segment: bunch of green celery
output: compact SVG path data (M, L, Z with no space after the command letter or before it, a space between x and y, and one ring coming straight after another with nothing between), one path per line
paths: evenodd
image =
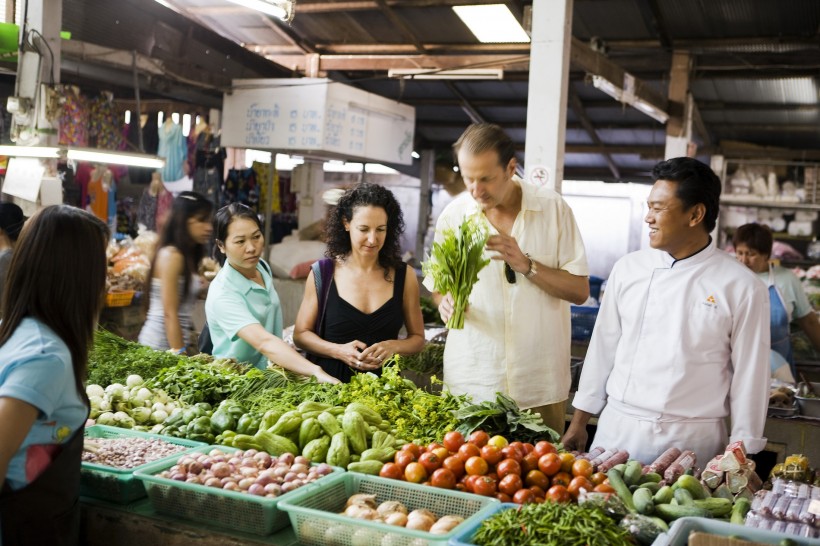
M491 261L484 257L484 250L489 234L488 226L485 217L479 213L465 217L457 229L448 228L442 231L443 239L438 242L434 242L429 259L422 264L424 273L433 277L435 291L441 294L451 293L454 300L454 311L446 325L449 329L462 329L464 324L464 315L472 289L478 278L478 273Z

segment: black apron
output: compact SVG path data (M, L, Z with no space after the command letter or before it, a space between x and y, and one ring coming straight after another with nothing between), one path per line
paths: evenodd
M79 499L81 462L85 427L81 426L68 442L63 445L57 456L40 476L27 486L19 490L12 490L6 481L0 496L0 531L2 535L0 542L3 546L31 546L38 545L61 546L75 546L79 544L80 518L80 508Z

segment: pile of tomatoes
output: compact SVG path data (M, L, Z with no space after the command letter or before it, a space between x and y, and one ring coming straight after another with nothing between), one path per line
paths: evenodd
M503 502L514 502L520 504L549 500L555 502L570 502L576 500L580 490L614 492L603 473L593 473L593 468L587 459L577 459L570 453L558 452L555 445L547 441L540 441L535 444L508 441L502 436L490 436L484 431L474 431L467 440L458 430L446 433L442 443L432 443L425 447L412 443L406 444L396 454L393 462L386 463L381 469L380 476L447 489L454 489L497 498Z

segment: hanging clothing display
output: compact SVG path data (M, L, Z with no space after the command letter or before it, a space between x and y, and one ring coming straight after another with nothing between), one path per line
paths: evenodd
M87 147L89 143L88 127L89 123L89 109L85 98L81 95L80 90L75 86L65 85L58 88L63 105L59 121L59 135L58 140L60 145L69 146Z
M159 144L157 155L165 159L166 163L161 172L163 181L174 181L182 179L185 175L183 166L187 157L187 144L180 125L175 123L171 119L167 119L158 130Z
M228 173L223 188L220 206L236 202L242 203L250 207L255 211L259 211L259 190L256 175L253 169L249 168L247 169L231 169Z
M106 166L97 166L91 173L87 189L89 202L86 209L113 228L116 217L116 188L112 173Z
M89 143L92 147L111 150L120 150L124 142L123 137L119 114L110 94L105 93L90 101L89 126Z
M252 166L260 187L260 211L264 211L268 199L267 194L270 178L270 174L271 164L258 162L255 161ZM272 186L271 213L277 213L282 212L280 188L278 171L274 171Z

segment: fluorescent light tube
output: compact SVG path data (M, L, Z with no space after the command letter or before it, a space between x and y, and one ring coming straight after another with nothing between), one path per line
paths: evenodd
M452 6L455 13L476 37L481 43L529 43L530 39L526 32L505 4L489 4L482 5Z
M100 163L159 169L165 166L165 160L156 156L141 154L135 154L91 149L69 148L67 152L67 158L73 160Z
M60 149L56 147L33 146L0 145L0 155L14 157L54 158L59 158L60 154Z
M503 69L459 69L441 70L433 68L429 69L388 69L388 77L395 78L425 80L445 80L449 79L458 80L503 80Z
M231 2L278 18L284 20L289 19L289 10L290 2L271 2L263 0L228 0Z

